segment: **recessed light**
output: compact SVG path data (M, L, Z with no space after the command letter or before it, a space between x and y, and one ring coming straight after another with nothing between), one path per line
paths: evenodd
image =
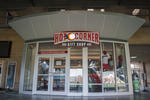
M87 11L94 11L94 9L87 9Z
M141 9L134 9L132 13L133 16L134 14L134 16L139 14L140 10Z
M62 10L62 12L67 10L64 9L60 9L61 12Z
M105 9L100 9L101 12L105 12Z
M129 65L132 67L130 68L134 68L135 67L134 64Z
M131 56L130 58L134 59L138 57L136 56Z

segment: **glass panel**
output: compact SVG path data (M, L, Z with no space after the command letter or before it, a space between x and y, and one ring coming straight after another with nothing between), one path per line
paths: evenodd
M125 52L125 48L124 44L117 43L115 44L116 52L116 60L117 70L116 68L117 75L116 79L119 93L120 92L124 92L128 91L128 81L127 70L126 57Z
M95 85L89 84L88 87L88 91L91 92L102 92L102 85Z
M70 69L70 75L71 79L70 77L70 83L77 84L82 84L82 69L78 68L76 69Z
M83 77L82 72L83 74L82 63L82 49L77 49L73 48L72 50L71 48L70 55L70 92L82 92L83 82Z
M49 64L50 58L46 57L41 57L39 58L38 67L38 75L37 86L37 90L44 91L48 91L48 82L49 68L50 67Z
M71 84L70 87L70 91L73 92L82 92L82 85L77 85Z
M24 81L24 85L23 90L26 91L32 91L33 76L34 66L35 56L36 48L36 44L29 44L27 47L26 59L25 66Z
M65 67L66 63L65 65L66 61L65 57L54 57L54 61L53 76L53 91L64 91L65 89Z
M94 47L96 48L89 47L88 50L88 91L91 92L102 92L102 76L101 78L102 74L101 68L101 64L100 61L101 63L100 55L101 51L100 53L100 47Z
M16 63L9 63L8 67L7 78L6 88L14 88L14 81L15 73Z
M53 42L46 42L44 43L39 43L39 50L38 48L39 51L37 52L46 51L66 51L68 49L64 47L60 47L56 45L55 46Z
M46 75L47 76L42 75L40 76L38 76L37 85L37 90L44 91L48 91L48 76Z
M48 74L49 70L49 58L43 58L45 57L39 59L38 71L38 74Z
M113 43L108 43L104 42L106 43L102 43L102 59L103 73L103 82L104 92L115 92L116 90L115 78L115 74L113 73L115 73L114 60L113 47Z

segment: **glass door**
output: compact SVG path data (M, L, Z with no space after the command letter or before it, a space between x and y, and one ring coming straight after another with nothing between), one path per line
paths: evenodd
M45 92L47 91L47 93L50 89L49 84L50 84L52 83L48 81L50 81L50 76L51 62L50 64L51 57L39 57L38 62L38 68L37 83L37 91L44 91L42 92L46 91Z
M66 70L65 72L66 64L66 57L64 57L54 56L53 59L54 60L53 63L53 73L52 77L53 81L53 85L52 88L53 92L65 92L65 76Z
M65 93L65 85L66 87L65 83L66 77L65 78L66 61L66 57L64 56L50 55L46 56L48 55L44 56L39 56L38 62L38 66L37 81L37 86L36 88L37 94L53 94L55 91L55 93L59 93L61 92Z

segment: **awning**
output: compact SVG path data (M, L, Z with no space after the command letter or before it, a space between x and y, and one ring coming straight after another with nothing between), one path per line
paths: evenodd
M45 38L52 38L55 32L68 31L90 31L99 32L100 34L100 38L119 39L124 40L128 40L141 26L145 21L143 19L132 16L122 14L114 13L103 12L81 11L62 11L64 12L58 11L60 12L50 12L38 14L17 18L9 22L9 25L25 40L29 40Z

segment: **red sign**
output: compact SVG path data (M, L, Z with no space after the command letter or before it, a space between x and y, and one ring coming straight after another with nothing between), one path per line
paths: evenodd
M58 32L54 34L54 44L56 45L57 44L64 43L68 42L73 44L74 43L78 42L78 44L81 43L87 43L99 44L99 33L97 32ZM79 46L77 44L74 45ZM89 46L87 45L91 46L89 44L86 45Z

